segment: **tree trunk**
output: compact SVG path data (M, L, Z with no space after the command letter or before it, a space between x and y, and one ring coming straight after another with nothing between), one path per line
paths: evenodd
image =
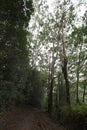
M53 101L53 79L51 79L50 88L48 98L48 111L51 115L52 111Z
M55 51L55 47L53 42L53 49L52 58L52 62L50 72L51 70L50 79L50 83L48 95L48 111L51 115L52 112L53 102L53 91L54 77L54 70L55 68L54 67L56 59L56 57L54 57Z
M76 103L79 104L80 103L79 96L79 72L80 60L80 52L79 54L79 59L77 67L77 77L76 90Z
M79 98L79 70L77 70L77 77L76 90L76 102L77 104L80 103Z
M64 64L62 68L62 70L63 72L66 85L66 100L69 107L71 105L70 100L70 86L68 78L67 65L67 60L68 59L64 58Z
M67 104L69 107L69 109L71 105L70 98L70 86L68 76L68 68L67 67L68 59L66 55L65 43L64 38L64 29L63 25L64 27L63 22L62 20L62 38L63 52L63 60L62 71L64 76L66 87L66 98Z
M84 88L83 95L83 103L85 103L85 99L86 91L86 84L84 84Z

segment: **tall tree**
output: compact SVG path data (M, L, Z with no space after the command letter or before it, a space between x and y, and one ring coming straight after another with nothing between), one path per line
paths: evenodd
M67 39L70 32L68 31L72 30L72 27L74 19L74 7L72 2L67 0L65 0L61 2L60 1L56 1L59 2L59 5L56 10L59 10L55 12L59 12L58 11L60 12L59 16L60 14L60 20L59 18L60 26L59 24L60 30L59 34L61 39L60 43L62 48L61 47L62 52L62 54L60 50L60 57L62 64L61 62L62 66L62 71L64 76L66 87L66 98L67 104L69 107L71 103L70 102L70 86L68 74L68 56L67 54L68 50L67 45L68 47L68 39Z
M7 93L11 93L11 94L8 94L10 98L10 95L12 95L14 97L13 95L14 91L12 90L16 89L14 88L19 89L25 85L26 78L25 74L27 71L29 59L28 61L27 39L27 33L26 28L30 19L30 15L31 15L33 11L32 0L26 1L20 0L16 1L18 0L9 1L11 0L1 0L0 3L0 26L1 30L0 39L0 76L1 74L0 84L1 90L5 91L3 92L4 94L6 90L7 91ZM3 90L4 88L5 90Z

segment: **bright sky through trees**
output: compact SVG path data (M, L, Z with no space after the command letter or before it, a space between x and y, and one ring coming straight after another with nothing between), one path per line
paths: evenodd
M72 1L76 7L76 12L79 13L79 16L82 16L84 13L86 9L86 4L85 3L87 3L87 0L73 0ZM50 8L51 13L53 11L53 7L54 7L57 0L47 0L48 4ZM83 1L81 2L85 4L84 5L82 4L79 8L77 8L78 4L80 1Z

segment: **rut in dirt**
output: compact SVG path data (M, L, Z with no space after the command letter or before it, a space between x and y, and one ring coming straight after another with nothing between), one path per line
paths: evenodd
M7 113L5 116L0 119L0 130L66 130L63 127L58 124L54 123L52 119L49 117L47 113L40 111L42 110L34 109L35 108L30 109L26 108L28 109L16 109Z

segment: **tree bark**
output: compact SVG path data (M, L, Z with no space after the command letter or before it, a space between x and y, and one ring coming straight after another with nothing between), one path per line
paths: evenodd
M80 52L79 54L79 60L77 66L77 76L76 89L76 103L79 104L80 103L79 96L79 72L80 60Z
M66 51L64 37L64 29L63 25L64 27L63 22L62 20L62 38L63 52L63 60L62 71L64 76L66 87L66 98L67 104L69 107L69 109L71 105L70 98L70 85L68 77L68 69L67 65L68 63L68 59L66 55Z
M77 69L77 77L76 90L76 103L78 104L80 102L79 99L79 71Z
M51 79L50 88L48 98L48 111L51 115L52 111L53 101L53 79Z
M52 60L51 68L50 72L51 70L50 78L50 82L48 96L48 111L51 115L52 111L53 103L53 89L54 85L53 87L54 83L54 71L55 67L54 69L55 62L57 58L57 57L54 56L55 52L54 49L55 51L55 47L53 42L53 47Z
M86 91L86 84L84 84L84 88L83 95L83 103L85 103L85 99Z
M66 100L69 107L71 105L70 98L70 84L68 78L67 63L67 60L64 56L64 64L62 68L62 72L63 72L66 86Z

